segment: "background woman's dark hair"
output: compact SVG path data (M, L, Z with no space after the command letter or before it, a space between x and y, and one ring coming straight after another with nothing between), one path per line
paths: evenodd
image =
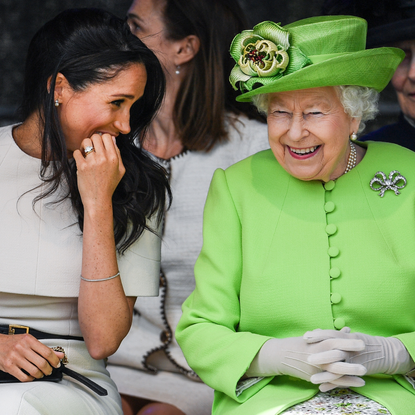
M264 121L264 119L252 105L244 103L238 103L235 99L238 94L231 86L228 79L234 63L229 53L229 48L232 40L236 34L249 28L245 15L237 0L165 0L163 12L164 23L166 27L166 37L170 39L179 40L189 35L196 35L200 40L200 49L189 65L189 76L183 82L178 93L174 110L174 118L177 130L185 148L192 150L209 151L218 142L228 140L228 135L225 125L226 117L230 122L235 123L235 116L227 117L226 111L231 112L235 115L244 114L249 117Z
M127 69L130 65L139 63L145 66L147 74L147 82L143 96L132 106L130 114L131 133L125 135L121 134L116 139L126 171L113 196L114 225L115 239L118 251L123 253L147 228L146 219L156 213L160 222L166 199L166 194L171 197L170 190L164 169L147 156L136 143L142 143L147 128L159 107L164 96L165 86L165 78L157 58L139 39L132 35L127 24L110 13L99 9L71 9L63 12L47 23L37 32L30 44L25 69L25 88L21 113L23 120L37 111L43 123L42 162L41 177L48 185L46 190L33 201L35 202L53 193L62 185L67 191L60 200L70 197L73 207L77 214L80 228L83 229L83 207L77 185L76 168L74 160L68 160L65 141L54 104L54 87L57 74L62 73L66 78L74 91L82 91L92 84L98 84L114 77L121 71ZM47 86L50 79L49 91Z

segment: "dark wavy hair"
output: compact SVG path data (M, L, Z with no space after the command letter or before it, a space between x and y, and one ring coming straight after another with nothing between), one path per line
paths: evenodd
M34 113L38 112L43 130L41 179L47 184L46 190L34 199L34 203L63 188L65 192L59 201L70 197L73 208L77 215L79 227L83 230L84 211L77 184L76 165L73 159L68 159L66 146L54 101L54 89L57 73L63 74L74 91L83 91L93 84L104 83L132 65L138 63L146 66L147 80L143 96L131 107L130 116L131 133L127 134L120 134L116 139L126 171L113 196L114 233L117 250L122 254L148 228L147 218L155 214L160 224L165 205L171 194L165 170L150 158L141 148L147 128L161 104L165 89L165 78L157 57L139 39L132 35L126 22L103 10L82 8L66 10L44 25L35 35L30 44L26 61L23 103L20 110L23 121ZM51 85L48 90L48 79Z
M196 35L200 41L200 48L194 59L190 62L189 75L183 82L177 94L173 115L178 133L185 148L198 151L210 151L217 142L223 142L228 140L228 133L225 121L235 122L235 116L227 117L226 112L236 115L245 114L248 118L255 119L265 122L264 118L253 105L236 101L237 91L234 91L229 82L229 75L235 63L229 54L229 48L234 36L249 27L247 20L242 9L237 0L165 0L162 13L168 39L180 40L189 35Z

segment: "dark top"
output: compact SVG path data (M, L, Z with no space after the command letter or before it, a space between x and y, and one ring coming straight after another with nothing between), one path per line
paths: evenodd
M411 126L401 112L398 122L393 124L387 125L375 131L371 132L359 139L359 141L376 141L396 143L413 151L415 151L415 128Z

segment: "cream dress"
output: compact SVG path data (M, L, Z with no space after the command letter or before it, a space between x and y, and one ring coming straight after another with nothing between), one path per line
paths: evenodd
M39 175L41 161L25 154L15 143L12 136L12 126L0 128L0 298L0 324L20 324L39 330L56 334L82 336L78 322L77 303L79 288L82 254L82 236L69 201L51 205L52 198L43 199L33 206L32 201L39 190L31 190L42 184ZM0 384L1 415L55 415L122 414L120 399L115 385L106 369L104 360L95 360L90 357L83 341L67 340L41 340L46 345L63 347L69 360L68 367L83 374L107 389L109 395L101 397L83 385L66 376L61 383L37 382ZM160 263L160 238L147 230L138 241L122 256L117 259L125 293L129 296L153 296L158 294L158 282Z

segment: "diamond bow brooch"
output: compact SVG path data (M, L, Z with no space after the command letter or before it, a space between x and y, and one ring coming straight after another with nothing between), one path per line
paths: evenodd
M390 173L388 179L383 172L379 171L375 174L374 178L370 181L370 185L371 189L375 191L379 191L380 197L383 197L386 191L390 190L394 191L395 195L399 195L400 193L398 189L402 189L406 186L407 182L406 178L399 173L401 172L395 170Z

